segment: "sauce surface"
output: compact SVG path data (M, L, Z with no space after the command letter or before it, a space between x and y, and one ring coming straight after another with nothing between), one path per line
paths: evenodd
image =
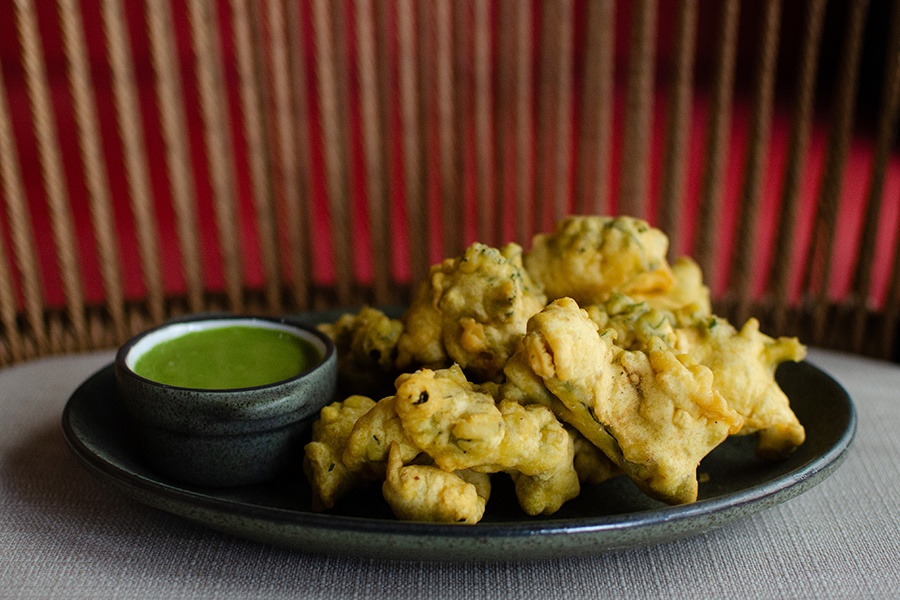
M193 331L155 345L142 354L135 363L133 369L138 375L160 383L181 387L200 389L229 389L254 387L273 383L294 377L322 360L318 350L309 342L286 331L257 327L236 325Z

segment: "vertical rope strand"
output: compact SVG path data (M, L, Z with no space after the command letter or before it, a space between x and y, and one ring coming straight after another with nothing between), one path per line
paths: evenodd
M537 176L533 219L536 229L545 230L555 221L560 220L568 210L568 175L569 141L568 136L571 125L571 95L573 50L572 46L573 36L572 27L573 5L570 0L548 0L543 3L542 24L541 63L538 133L538 141L541 151L536 153L536 166Z
M13 280L10 270L5 244L0 244L0 322L2 326L0 338L0 366L21 361L24 357L22 338L16 323L16 306L13 287ZM7 355L3 346L8 346L8 355ZM1 113L6 108L0 108ZM0 117L1 122L4 117Z
M120 0L104 0L102 4L103 20L107 38L108 52L113 75L113 89L118 121L118 127L124 147L124 157L127 180L136 230L151 320L155 323L163 321L163 288L157 240L159 236L152 204L144 135L140 127L141 120L131 53L124 15Z
M155 74L156 93L163 138L165 143L166 163L176 221L176 228L186 289L187 303L190 311L197 312L203 310L203 280L194 183L189 152L184 133L187 129L183 95L177 60L174 52L175 44L171 36L173 25L170 5L167 0L147 3L148 32L151 57Z
M786 324L789 295L788 284L793 262L792 251L799 201L801 179L806 161L808 144L814 109L813 103L816 83L816 74L820 49L825 9L825 0L809 0L807 11L792 111L792 125L788 142L786 163L782 187L780 216L767 281L769 293L772 298L773 323L776 331L783 331Z
M398 59L399 63L399 79L403 148L403 161L411 266L411 276L413 281L422 281L428 269L427 223L426 218L424 171L422 161L422 148L420 138L420 115L415 38L415 17L413 0L397 0Z
M543 0L540 4L540 30L538 43L539 59L539 75L537 83L538 103L536 147L541 149L534 153L535 171L536 175L532 211L532 232L544 230L547 223L553 218L549 215L555 208L553 172L556 138L554 134L555 108L559 102L559 89L556 57L559 50L557 45L560 19L558 2L554 0Z
M19 159L15 145L3 74L0 68L0 182L5 200L13 251L17 269L21 275L21 287L24 295L26 321L32 330L39 354L46 350L46 335L42 318L43 309L40 292L40 275L21 173ZM8 271L5 245L0 244L0 263L0 292L0 314L9 339L11 357L14 362L26 358L25 344L16 321L16 310L14 292L14 282Z
M451 168L455 186L456 210L458 222L458 249L455 254L461 253L471 236L469 232L470 224L476 225L490 209L475 203L469 203L469 189L472 173L467 160L474 152L471 137L474 113L473 102L473 60L474 44L473 35L472 0L457 0L452 6L453 35L451 41L452 69L450 73L450 82L453 104L451 112L454 131L453 139Z
M900 358L896 353L896 343L898 331L898 320L900 320L900 222L895 230L893 258L888 280L890 283L883 308L883 319L882 326L884 333L879 355L896 361ZM894 197L900 200L895 192Z
M475 202L480 207L476 230L477 238L493 245L501 244L500 236L492 237L492 232L497 230L495 220L497 213L495 205L497 201L491 179L491 167L494 163L495 159L491 142L491 115L494 111L491 92L490 73L493 62L491 54L490 4L488 0L474 0L473 13L473 53L474 88L475 174Z
M556 107L555 150L552 181L555 187L553 196L554 200L552 217L555 222L561 220L569 211L569 185L570 175L569 170L571 121L572 117L573 40L573 17L574 9L572 0L560 0L559 5L557 71L558 102Z
M338 281L338 291L344 285L351 294L357 283L354 262L354 230L352 222L355 217L354 210L354 200L350 193L350 157L351 153L349 124L351 119L349 77L353 69L350 64L348 41L350 23L347 14L346 3L331 3L333 17L334 65L335 89L337 93L336 114L338 118L336 121L341 160L339 164L342 173L341 182L343 197L338 206L330 205L332 214L338 214L342 229L334 240L339 251L339 260L336 272L339 279L345 279L346 285ZM341 304L357 304L348 293L347 300Z
M433 165L436 157L440 160L440 147L436 92L438 61L436 46L435 15L438 3L426 2L416 2L414 28L418 84L417 96L419 104L418 110L421 159L423 186L423 209L425 213L425 231L429 237L425 248L430 253L434 248L430 241L432 236L437 236L442 241L446 236L445 226L434 227L433 221L440 215L441 195L439 190L436 208L432 194L432 179L434 172ZM440 178L440 162L437 166L437 174Z
M434 5L435 12L432 22L434 29L436 73L434 89L437 101L441 196L443 256L456 256L463 250L463 235L464 215L462 199L462 186L456 150L456 138L463 135L462 129L456 133L456 102L454 86L454 36L460 37L460 32L454 30L453 5L449 2L439 2Z
M286 18L290 18L281 0L274 0L267 3L268 33L271 49L271 82L275 115L273 119L274 127L269 126L270 135L273 139L278 159L275 163L273 178L279 193L273 196L273 202L280 198L285 206L299 204L301 179L299 173L297 152L293 142L294 118L291 94L289 54L285 24ZM278 253L278 246L272 249L279 258L278 267L273 273L273 277L277 278L279 294L282 288L282 258ZM273 240L280 239L277 224L273 222ZM273 206L273 216L278 219L278 210Z
M231 127L227 109L227 99L223 83L221 48L219 37L219 20L216 7L212 0L189 0L189 17L197 60L198 87L204 124L204 133L210 177L214 195L214 204L219 243L219 251L222 258L225 289L230 310L237 312L243 311L242 282L242 254L238 234L238 217L234 175L234 156L231 139Z
M673 53L674 61L665 135L666 139L664 151L659 206L659 227L669 235L669 252L672 257L680 254L684 226L681 221L682 205L684 200L691 114L691 104L693 89L693 73L696 51L697 0L681 0L674 28L675 42Z
M516 170L515 186L516 218L516 239L527 245L537 223L528 221L529 207L541 200L534 195L534 175L530 162L531 156L530 149L534 142L531 133L533 125L532 120L532 83L533 79L531 70L532 42L532 9L529 2L519 2L514 6L517 10L515 15L516 27L516 74L514 95L516 131L515 156Z
M856 265L854 271L853 292L855 305L852 328L852 351L861 352L866 338L866 319L870 306L870 293L877 238L882 209L882 200L888 162L895 141L900 109L900 7L896 3L891 12L890 27L888 37L888 50L885 57L885 70L882 78L883 89L872 170L866 200L866 209L863 230L858 238Z
M247 0L232 0L234 48L237 61L240 95L243 119L243 131L246 141L254 206L256 211L256 223L263 270L266 307L269 312L281 312L280 279L280 262L277 249L277 231L275 223L273 191L272 148L264 131L271 130L266 115L270 112L262 106L267 97L265 93L266 87L263 35L257 12L259 8L255 2L252 14L248 9ZM274 11L275 2L268 2L267 8Z
M79 350L87 347L87 336L81 275L73 221L62 166L62 161L50 96L50 92L40 40L35 8L32 3L25 0L15 0L15 10L23 51L27 90L34 114L34 125L41 165L41 170L50 211L51 225L57 250L58 265L65 295L67 313ZM63 341L51 339L51 344Z
M743 174L744 178L737 218L737 229L733 243L734 247L728 276L729 286L736 302L734 316L735 322L742 323L747 317L750 302L754 251L759 218L762 184L769 142L776 70L782 7L781 0L766 0L763 15L763 27L760 40L757 70L755 77L753 105L748 138L748 147Z
M307 89L307 54L301 30L301 19L299 2L287 0L286 18L288 40L290 80L294 121L293 125L285 134L285 139L294 141L289 152L283 152L283 157L296 154L297 165L296 172L289 173L291 185L286 185L285 205L291 274L291 288L294 304L298 310L306 310L310 304L311 264L311 246L310 221L311 207L309 185L310 180L309 107Z
M393 182L392 167L396 164L394 146L395 141L403 134L394 135L394 108L397 104L397 75L395 69L398 61L394 52L397 40L396 31L396 10L392 10L385 2L377 2L376 46L377 50L376 60L378 72L378 92L380 99L381 146L382 160L384 167L384 194L385 200L381 220L385 223L384 228L386 232L394 231L391 224L396 220L394 204L394 200L399 194ZM390 257L391 275L389 281L393 281L396 264L391 253L393 249L391 234L386 245L386 251ZM396 301L401 298L396 292L403 289L391 287L389 300Z
M657 6L655 0L638 0L631 5L633 10L629 51L629 73L626 94L626 107L624 135L622 145L622 165L621 182L618 200L619 212L646 218L649 192L650 159L649 148L653 114L654 95L656 18Z
M705 274L712 273L715 262L715 236L719 226L719 216L724 180L724 168L730 132L733 86L738 34L739 0L724 0L721 4L721 22L714 52L717 59L714 70L713 96L710 104L703 177L701 185L698 225L692 253Z
M512 224L511 235L524 244L524 238L518 236L521 220L519 212L514 212L507 207L507 174L514 157L510 147L510 141L515 129L516 112L513 108L515 93L516 35L517 26L514 0L500 0L498 5L497 30L497 54L495 76L493 137L494 155L493 171L494 175L494 217L495 245L502 245L506 240L506 225ZM524 198L519 198L515 205L516 211L524 202Z
M121 263L116 242L108 178L101 146L99 128L94 106L93 89L88 63L88 56L80 10L75 0L59 0L59 6L62 34L69 65L69 76L86 186L89 192L89 203L98 252L105 299L116 341L121 342L127 338L125 319L123 288L121 277Z
M365 164L368 216L372 239L373 281L375 304L385 304L389 299L388 285L391 266L390 248L388 240L389 229L385 211L387 192L386 162L382 154L382 136L388 135L382 127L381 110L378 94L378 67L376 57L376 39L373 0L355 0L357 27L357 45L359 58L357 65L361 111L361 129Z
M451 40L452 68L449 79L453 98L452 115L454 132L453 139L452 174L456 187L456 206L457 216L472 215L468 218L459 218L459 238L457 254L462 251L471 237L469 224L476 225L490 209L475 203L469 204L472 171L469 167L468 158L474 154L475 150L472 139L475 112L473 103L474 91L474 67L473 63L474 45L473 0L457 0L453 5L452 17L454 34Z
M835 102L833 108L826 160L821 183L815 218L814 234L806 256L804 283L811 302L812 330L813 343L822 340L825 332L834 238L844 172L852 132L853 116L855 110L859 62L862 51L862 39L866 14L868 9L868 0L861 0L850 4L846 33L841 61L835 81L838 88L834 94Z
M344 37L335 33L342 31L345 24L340 4L332 4L324 0L316 0L313 4L319 89L319 102L322 124L329 203L331 214L331 231L336 281L337 302L342 305L349 305L353 278L353 259L350 241L350 224L347 157L346 112L347 108L346 85L339 81L343 74L339 72L338 65L346 64Z
M579 137L579 151L577 156L575 206L577 212L584 214L608 212L611 144L612 137L615 43L615 10L616 4L614 0L596 0L588 4L587 13L584 87L581 102Z

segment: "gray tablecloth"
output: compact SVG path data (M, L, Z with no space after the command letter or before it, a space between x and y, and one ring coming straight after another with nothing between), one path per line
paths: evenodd
M444 597L466 599L519 596L549 599L576 597L659 598L900 598L900 366L818 350L812 350L809 360L835 377L851 394L858 410L858 433L845 461L831 478L792 500L725 527L675 542L584 558L536 562L463 565L398 563L319 556L267 546L227 536L126 498L86 472L69 451L60 432L60 416L68 397L85 378L113 359L110 352L46 359L0 370L0 597L77 598L241 598L248 596L322 598L366 597L383 598Z

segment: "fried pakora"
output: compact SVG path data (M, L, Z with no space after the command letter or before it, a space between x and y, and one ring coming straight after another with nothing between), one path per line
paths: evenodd
M403 329L403 323L398 319L391 319L383 311L370 307L363 307L358 313L342 315L336 322L320 325L319 329L334 341L338 359L338 379L339 389L345 394L363 393L377 397L391 393L394 380L398 373L396 366L397 344Z
M526 362L558 401L553 403L559 417L568 422L599 448L648 494L669 503L693 502L697 496L696 469L701 459L728 436L741 428L742 419L712 387L712 372L683 354L677 354L660 339L653 339L647 352L623 350L613 343L614 333L599 335L597 326L572 299L559 299L531 319L520 349Z
M544 288L545 293L550 300L569 297L584 305L604 302L614 291L637 297L665 293L673 287L675 280L666 258L668 239L662 231L652 227L643 220L630 217L572 216L559 221L553 233L535 235L531 249L523 259L527 270Z
M795 338L783 337L775 339L761 332L758 321L751 317L739 331L723 318L713 317L700 320L691 325L678 328L676 348L689 354L700 363L709 367L714 375L714 385L731 407L743 417L743 426L739 434L758 434L757 456L771 460L784 459L805 441L805 430L790 406L789 399L775 380L775 370L781 362L803 360L807 349Z
M539 405L525 406L511 400L502 400L498 403L466 379L461 369L455 365L448 369L436 371L426 369L399 376L397 384L396 409L405 430L414 444L431 457L435 465L446 471L469 469L480 472L504 472L513 475L520 504L529 514L550 514L579 492L579 481L573 465L574 449L572 438L549 409Z
M741 415L744 421L739 435L759 433L757 455L774 461L784 458L805 441L805 430L790 407L789 400L775 380L775 370L781 362L803 360L806 348L795 338L774 339L760 332L758 320L750 319L739 332L725 318L705 315L702 310L678 310L673 313L650 307L647 302L636 302L626 296L616 295L605 303L588 307L587 313L600 329L610 328L616 331L615 344L627 350L648 350L652 339L659 338L677 352L688 354L694 360L713 372L713 385L729 405Z
M691 258L683 256L675 259L670 265L674 280L673 286L665 292L654 294L645 294L640 297L650 306L665 311L686 311L707 316L711 314L711 304L709 288L704 284L702 271L697 263Z
M639 350L647 347L651 339L660 338L670 346L674 346L677 340L675 329L676 317L671 313L650 307L647 302L637 302L627 296L620 294L614 294L604 303L583 307L588 316L598 327L600 332L611 328L615 333L615 344L626 350Z
M341 459L348 470L367 479L383 479L386 472L389 452L393 446L403 463L407 464L414 460L422 451L407 436L395 409L395 396L386 396L357 420L347 437Z
M305 446L304 469L313 491L312 506L315 511L331 508L338 499L360 484L360 477L345 466L341 458L352 430L358 419L376 405L375 401L365 396L355 395L347 398L343 401L331 403L321 409L318 419L312 425L312 441Z
M390 449L385 481L382 486L383 495L394 513L400 520L454 523L476 523L482 519L491 488L489 474L470 471L449 472L430 465L405 465L399 448L395 445Z
M421 367L443 368L456 363L477 380L491 380L499 374L524 333L527 320L544 306L546 299L539 287L525 270L522 263L522 248L510 243L499 250L476 242L459 257L447 259L431 268L427 280L420 285L410 306L403 316L404 330L398 341L398 366L405 370Z

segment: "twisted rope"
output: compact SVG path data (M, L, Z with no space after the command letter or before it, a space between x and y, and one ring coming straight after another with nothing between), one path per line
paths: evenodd
M15 10L22 46L27 88L34 116L34 127L40 159L41 171L50 213L51 226L57 253L57 262L65 296L67 313L78 349L87 348L87 330L85 321L81 274L72 215L62 167L63 163L50 98L50 93L34 6L26 0L15 0ZM59 335L50 335L51 350L62 349L64 335L61 331Z
M127 336L121 268L116 240L109 185L99 134L99 127L94 108L93 88L88 65L87 50L79 8L74 0L60 0L59 4L61 24L65 49L69 62L69 73L85 178L89 194L89 202L98 253L107 309L110 315L116 341L123 341Z

